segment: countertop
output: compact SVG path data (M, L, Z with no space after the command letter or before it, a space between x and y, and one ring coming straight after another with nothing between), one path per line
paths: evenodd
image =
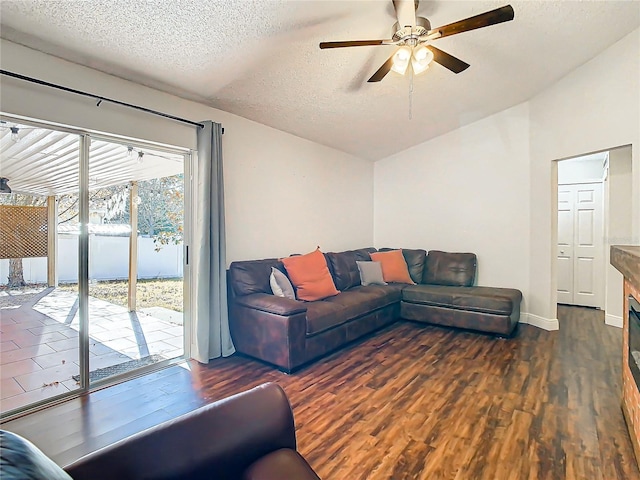
M613 245L610 250L610 263L618 270L635 286L640 288L640 246L620 245Z

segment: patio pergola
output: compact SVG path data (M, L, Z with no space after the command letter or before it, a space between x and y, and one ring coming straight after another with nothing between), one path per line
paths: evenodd
M60 195L78 193L80 188L80 156L82 144L80 134L17 123L3 118L0 124L0 176L6 178L13 193L46 197L46 213L41 212L46 218L46 247L38 250L47 254L47 284L55 288L58 283L57 266L58 252L58 204L57 199ZM88 186L89 191L128 183L130 187L129 203L130 221L130 232L138 232L138 182L180 174L184 169L184 159L182 155L165 151L160 147L149 147L131 143L126 140L107 140L97 136L91 136L89 145ZM136 234L130 234L129 246L128 311L136 311L136 295L138 247ZM8 215L0 215L0 234L3 244L18 247L15 243L29 242L29 236L20 239L15 223L11 223ZM0 258L21 258L25 256L41 256L23 246L0 254ZM27 252L27 255L18 255L18 251Z

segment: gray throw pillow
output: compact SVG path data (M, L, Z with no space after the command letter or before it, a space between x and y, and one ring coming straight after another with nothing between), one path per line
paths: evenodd
M374 261L356 261L360 275L361 281L361 285L365 286L370 285L387 285L383 278L381 263Z
M270 284L272 292L275 296L283 297L293 299L295 300L295 293L292 285L290 281L285 274L276 268L272 266L270 277Z

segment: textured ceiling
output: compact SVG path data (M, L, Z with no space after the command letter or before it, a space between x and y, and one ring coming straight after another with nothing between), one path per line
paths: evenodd
M394 51L392 46L361 47L320 51L319 41L388 38L395 19L391 0L370 1L184 0L179 1L95 0L85 2L44 0L28 1L0 1L1 37L111 74L206 104L373 161L383 158L528 99L640 26L640 1L511 1L515 11L514 21L434 41L434 45L470 63L472 67L457 76L436 64L414 80L411 106L409 101L410 79L391 72L382 82L370 84L365 82ZM418 15L427 17L435 27L505 5L506 1L420 1Z

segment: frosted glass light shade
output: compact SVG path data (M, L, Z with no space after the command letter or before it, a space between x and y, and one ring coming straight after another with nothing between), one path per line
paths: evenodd
M420 45L415 47L412 53L412 57L411 59L413 71L417 75L424 72L429 66L434 57L433 53L424 45Z
M410 47L400 47L394 55L393 58L393 64L391 68L394 71L402 75L406 72L411 58L412 53Z

